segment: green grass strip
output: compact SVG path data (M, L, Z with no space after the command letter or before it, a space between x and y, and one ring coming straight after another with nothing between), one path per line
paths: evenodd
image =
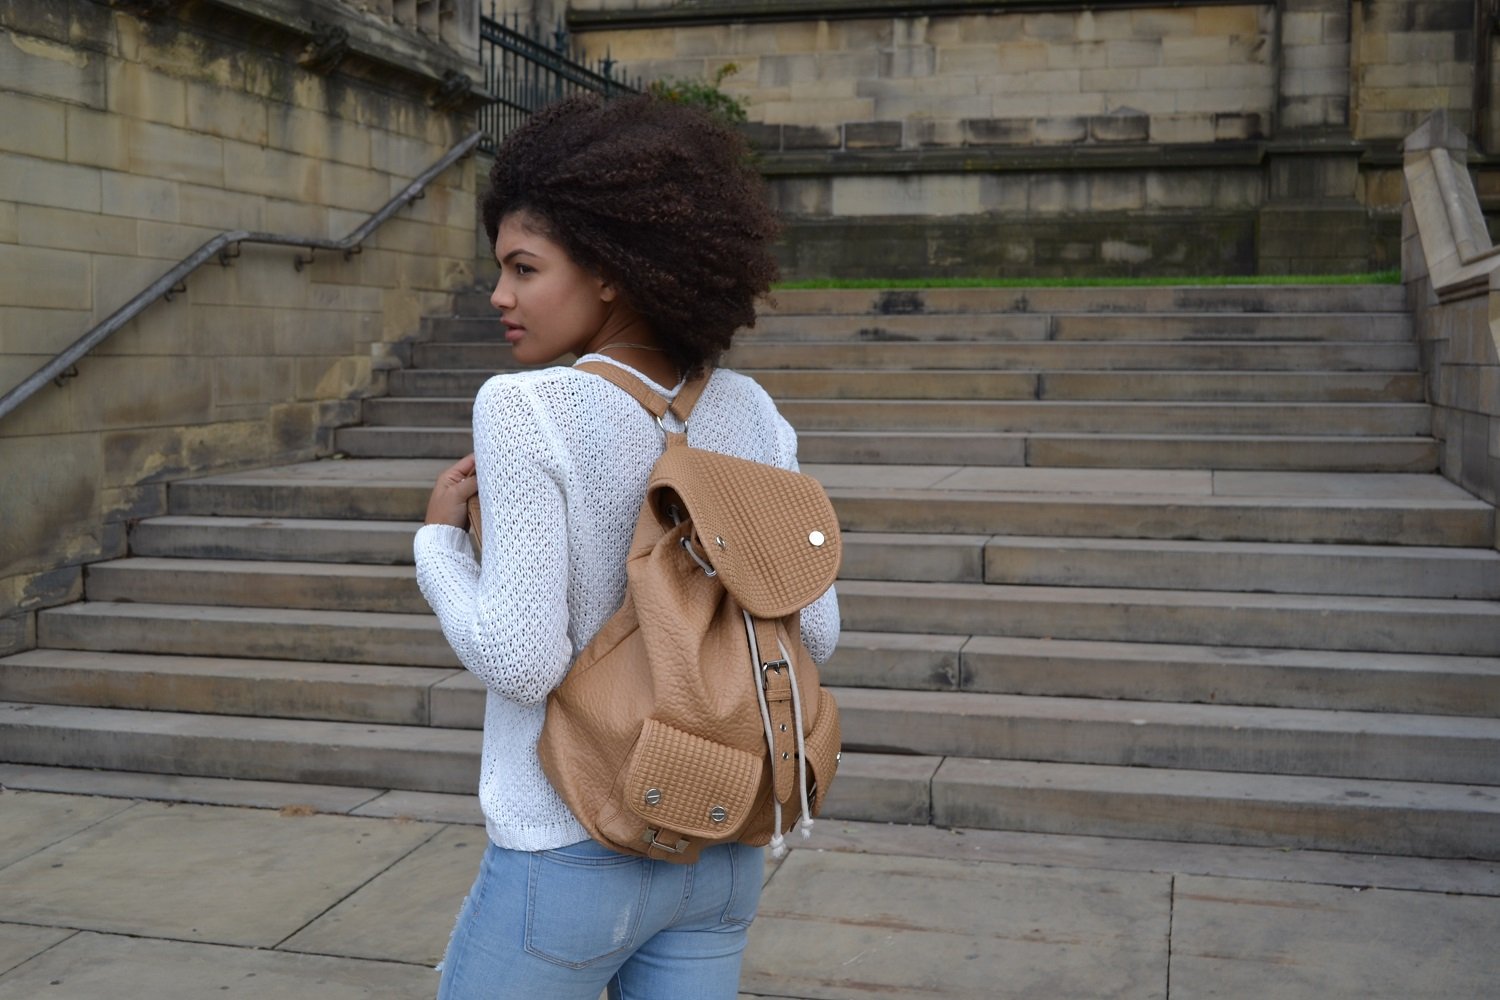
M1082 287L1244 286L1400 284L1399 268L1384 271L1354 274L1317 275L1259 275L1148 277L1088 277L1066 278L1033 277L1013 278L946 278L938 277L911 279L816 279L782 282L772 286L777 290L879 289Z

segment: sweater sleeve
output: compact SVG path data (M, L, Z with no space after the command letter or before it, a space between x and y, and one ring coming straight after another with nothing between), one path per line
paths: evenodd
M841 629L841 619L835 586L830 586L820 597L801 611L800 623L803 642L815 662L821 665L830 660L838 641ZM777 415L777 464L794 471L799 471L796 432L786 420Z
M465 533L455 528L430 524L419 531L414 545L419 586L439 619L443 633L463 664L498 695L522 705L537 705L562 681L573 656L568 631L566 506L554 452L549 446L551 427L525 387L502 378L491 379L479 392L474 409L474 439L481 506L484 513L484 549L482 566L472 556Z

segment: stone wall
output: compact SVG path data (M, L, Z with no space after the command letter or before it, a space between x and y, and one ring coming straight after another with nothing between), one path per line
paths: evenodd
M11 388L211 237L230 228L341 239L473 128L458 88L441 76L468 68L468 56L365 14L350 15L341 50L291 28L307 10L336 19L341 5L330 0L165 4L155 17L138 16L99 2L0 2L0 320L0 392ZM159 301L79 363L76 378L45 387L0 422L0 653L29 642L32 609L77 597L83 563L124 553L128 521L164 512L167 480L202 472L327 455L334 427L358 420L361 397L374 393L423 314L446 307L450 291L472 281L475 185L472 161L462 161L381 229L348 261L326 253L297 270L298 250L249 245L227 266L205 264L170 301Z
M746 100L752 138L789 224L785 263L793 276L893 276L896 261L913 273L1031 274L1349 271L1394 267L1399 255L1400 159L1396 146L1420 114L1445 106L1460 129L1474 131L1475 21L1472 0L1279 0L1251 3L1051 2L999 3L802 0L794 5L742 0L690 5L658 0L573 0L568 18L593 56L607 51L634 75L708 78L727 63L738 68L723 87ZM896 234L901 246L875 245L876 234Z
M1500 259L1483 225L1478 200L1467 169L1468 139L1440 112L1429 118L1405 143L1406 199L1403 210L1403 277L1413 309L1427 383L1427 394L1434 410L1434 435L1442 444L1441 467L1444 475L1491 503L1500 504Z

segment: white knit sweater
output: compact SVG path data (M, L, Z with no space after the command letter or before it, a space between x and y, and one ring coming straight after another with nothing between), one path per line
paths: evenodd
M490 839L503 848L544 851L588 838L588 834L545 779L535 749L543 721L547 696L562 680L572 662L622 602L626 580L625 563L651 465L663 450L663 435L653 419L633 398L599 377L569 368L558 367L496 376L481 388L474 405L473 430L481 502L485 512L483 568L474 559L466 532L447 525L426 525L416 533L414 547L418 582L460 661L488 686L479 792ZM766 393L749 377L717 369L689 418L688 439L693 446L796 469L796 436ZM804 640L815 661L826 662L839 636L839 612L832 588L801 615ZM667 427L681 431L681 423L668 414ZM667 397L676 392L645 381ZM587 359L619 363L600 354Z

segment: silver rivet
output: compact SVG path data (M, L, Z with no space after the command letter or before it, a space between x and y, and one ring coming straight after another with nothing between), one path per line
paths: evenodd
M789 753L787 752L783 752L782 757L783 761L789 759Z
M726 548L726 544L724 540L721 536L715 535L715 542L718 548L722 550Z
M646 791L644 797L645 803L649 806L654 806L660 803L662 798L662 794L660 790L656 788L651 788Z
M783 723L784 724L780 724L780 731L785 732L787 731L787 725Z
M825 535L820 531L814 530L809 534L808 539L810 543L813 547L821 547L825 542Z
M725 822L727 818L727 810L722 806L717 805L712 807L709 813L710 818L713 823L717 824Z
M841 762L842 758L842 754L840 750L840 752L836 753L836 762Z

